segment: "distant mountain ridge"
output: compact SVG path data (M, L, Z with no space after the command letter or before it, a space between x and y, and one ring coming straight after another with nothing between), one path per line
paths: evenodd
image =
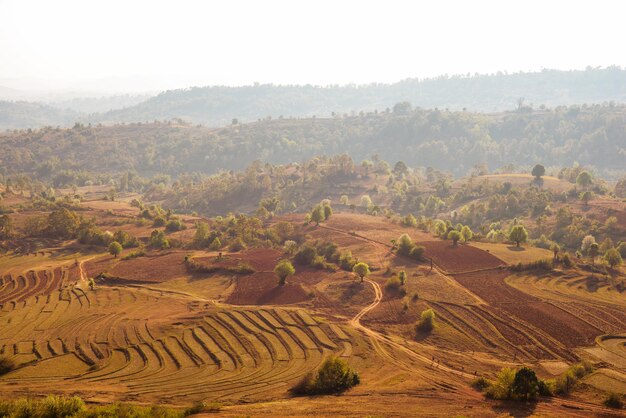
M91 114L61 111L57 112L58 119L51 118L54 113L45 108L31 109L30 118L19 111L10 111L10 104L3 103L4 114L0 120L0 128L35 127L45 124L66 125L75 121L94 123L140 122L180 118L190 122L215 127L230 124L234 118L243 123L269 117L327 117L334 113L341 114L364 111L383 111L401 102L408 102L417 107L457 110L466 109L481 112L497 112L527 105L554 107L564 105L602 103L607 102L626 103L626 70L613 66L606 68L591 68L571 71L545 70L540 72L465 76L443 76L427 79L409 79L391 84L371 84L360 86L273 85L269 84L237 87L216 86L169 90L136 104L103 113Z

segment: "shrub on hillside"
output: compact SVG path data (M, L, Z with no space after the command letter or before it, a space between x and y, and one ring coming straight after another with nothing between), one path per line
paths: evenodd
M247 248L244 242L239 238L238 238L233 241L229 244L228 250L231 252L238 252L243 250Z
M435 326L434 320L435 322L435 312L431 309L425 309L421 314L420 320L417 323L415 327L417 334L426 334L431 333Z
M603 402L606 407L618 409L624 408L623 407L622 395L621 395L617 393L610 393Z
M345 361L331 355L322 365L316 374L306 374L301 381L292 389L292 393L299 394L313 395L320 394L336 394L341 393L350 388L359 384L360 380L358 373L352 370Z
M295 255L294 259L297 264L304 265L311 265L317 255L316 249L310 245L304 245Z
M15 368L15 364L14 361L8 358L4 357L0 357L0 376L7 373L11 371Z

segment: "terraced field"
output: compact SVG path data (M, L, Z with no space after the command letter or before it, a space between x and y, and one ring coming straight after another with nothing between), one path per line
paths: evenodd
M0 315L0 354L11 358L21 366L0 379L0 390L16 391L53 384L59 388L78 388L100 396L104 393L123 393L122 398L129 400L149 400L177 404L203 399L264 399L279 393L284 394L298 378L317 366L331 353L342 356L352 356L354 338L344 325L321 323L303 309L243 307L239 308L223 307L173 294L140 288L102 287L92 291L82 289L78 281L68 281L67 269L58 268L52 271L32 272L16 277L3 277L0 295L3 305Z

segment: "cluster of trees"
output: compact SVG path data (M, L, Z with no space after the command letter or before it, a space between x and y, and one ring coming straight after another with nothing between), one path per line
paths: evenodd
M308 373L292 390L293 393L301 395L339 394L360 383L360 378L358 373L351 368L346 361L337 357L331 356L324 361L319 369L316 373Z
M398 254L409 257L417 261L421 261L426 247L416 245L412 240L408 234L402 234L397 241L392 241L392 249L396 250Z
M543 380L539 379L533 370L525 366L518 369L506 368L501 369L494 380L490 380L482 377L476 379L472 382L472 386L480 391L484 391L486 398L504 400L517 400L524 401L535 400L539 396L566 395L570 393L580 379L591 372L593 368L587 361L573 365L555 379Z

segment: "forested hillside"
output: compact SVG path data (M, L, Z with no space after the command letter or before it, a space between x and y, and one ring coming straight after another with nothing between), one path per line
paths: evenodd
M214 127L229 125L235 119L241 122L249 122L270 117L324 117L374 111L382 112L400 102L410 102L414 107L487 112L498 112L530 107L535 108L616 102L626 103L626 71L617 66L576 71L545 70L541 72L508 74L443 76L429 79L409 79L393 84L372 84L359 86L259 85L237 87L211 86L167 91L150 98L143 96L114 96L107 98L88 98L49 102L50 106L23 102L2 102L0 112L0 129L7 129L49 126L72 126L75 122L90 123L148 122L180 118L188 122Z
M32 128L44 126L66 126L73 123L81 117L81 114L68 109L60 109L46 104L21 101L4 101L0 100L0 129L19 129Z
M418 107L427 108L448 108L452 110L470 109L474 111L489 112L511 110L521 105L534 105L535 109L543 105L550 107L585 103L622 102L626 101L626 71L616 67L604 69L589 69L585 71L565 71L547 70L536 73L526 73L465 76L443 76L431 79L410 79L392 84L373 84L361 86L332 86L328 87L259 85L242 87L196 87L188 89L167 91L136 106L96 116L92 121L113 122L130 122L182 118L191 122L214 126L229 124L234 117L242 121L255 121L260 118L285 116L318 116L327 117L334 113L346 113L363 111L384 110L399 102L407 101Z
M569 166L575 162L596 170L602 176L615 179L623 174L626 155L626 107L603 105L536 111L526 110L489 115L459 111L411 110L408 105L398 104L388 113L371 113L348 117L270 120L247 124L239 124L216 130L179 123L159 123L106 126L89 126L77 125L71 129L46 128L33 131L8 132L0 135L0 148L6 150L0 157L0 167L4 175L26 174L38 179L54 180L55 185L80 184L90 177L83 172L117 174L129 171L146 177L161 173L173 176L186 172L215 173L221 170L241 170L255 160L272 163L290 163L319 155L348 154L357 162L376 154L388 161L403 161L410 166L428 166L458 175L465 174L477 164L486 164L491 170L507 165L525 167L540 162L546 166Z

